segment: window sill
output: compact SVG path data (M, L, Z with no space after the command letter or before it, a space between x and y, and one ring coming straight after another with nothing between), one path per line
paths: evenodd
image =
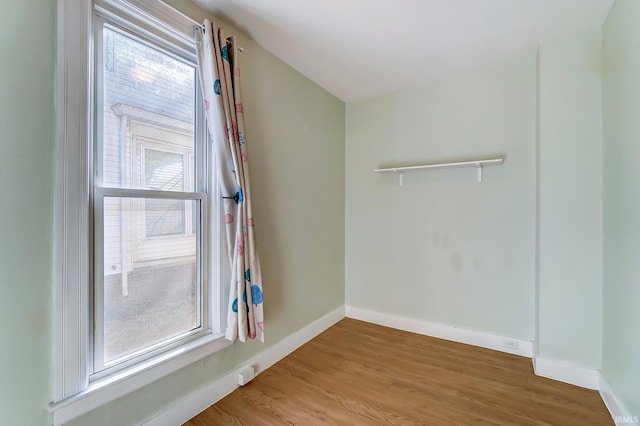
M102 379L90 383L88 388L77 394L49 405L48 409L53 415L53 425L60 425L145 386L211 354L230 346L233 343L223 338L225 334L221 333L206 336L163 354Z

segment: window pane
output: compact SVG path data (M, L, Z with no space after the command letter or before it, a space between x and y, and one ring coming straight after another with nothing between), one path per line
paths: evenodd
M177 235L181 235L185 233L185 202L177 200L161 200L149 199L145 201L145 228L147 237L153 237Z
M144 149L145 188L155 190L180 191L184 190L184 155L152 149ZM168 200L145 200L145 217L146 237L152 237L185 234L185 205L182 201Z
M103 302L104 362L108 363L126 355L190 331L200 326L200 289L197 260L199 256L196 237L192 234L168 238L146 238L143 222L149 204L158 203L170 217L184 217L184 209L199 211L199 201L145 199L133 198L105 197L104 202L104 281Z
M184 187L184 157L180 154L152 149L145 149L145 187L148 189L174 191L183 191Z
M153 189L193 191L193 176L185 181L183 160L176 161L176 157L187 158L194 153L195 82L195 68L163 52L106 27L103 32L103 64L102 68L103 82L102 177L103 186L140 189L159 182L149 182L151 172L145 166L153 165L158 178L162 178L162 172L169 173L177 171L176 166L182 169L181 182L163 181L161 187Z

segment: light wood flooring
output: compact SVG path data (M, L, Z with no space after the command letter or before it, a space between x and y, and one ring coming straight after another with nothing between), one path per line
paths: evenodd
M600 426L614 424L598 393L533 375L531 359L382 327L350 319L344 319L258 376L249 384L238 389L185 424L189 426L232 425L321 425L325 424L358 425L392 424L397 425L595 425Z

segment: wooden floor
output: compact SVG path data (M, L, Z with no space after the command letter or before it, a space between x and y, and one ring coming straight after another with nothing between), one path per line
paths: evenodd
M188 422L187 426L220 425L315 425L330 424L353 425L392 424L401 425L595 425L600 426L614 424L597 392L539 377L533 374L531 359L395 330L350 319L344 319L258 376L248 385L238 389Z

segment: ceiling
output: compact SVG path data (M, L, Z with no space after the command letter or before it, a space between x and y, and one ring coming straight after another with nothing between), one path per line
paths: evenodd
M373 96L444 76L450 73L499 61L515 52L545 41L600 27L614 0L321 0L193 0L221 18L238 26L260 45L343 101L352 101Z

